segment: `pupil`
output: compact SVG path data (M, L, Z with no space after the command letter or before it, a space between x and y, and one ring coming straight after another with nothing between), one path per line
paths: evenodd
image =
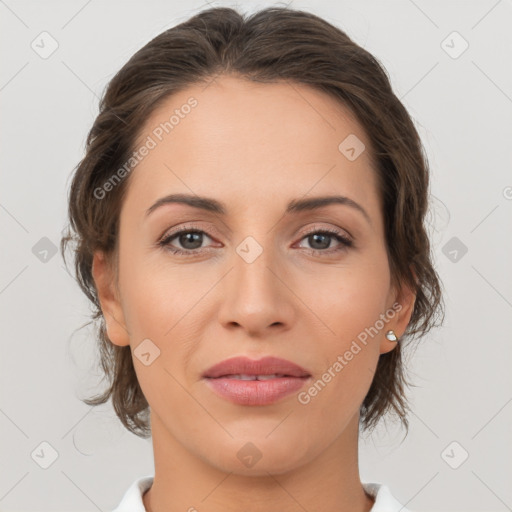
M315 234L310 236L313 240L312 247L316 249L321 248L328 248L329 246L329 236L324 234ZM318 239L318 237L324 238L324 244L320 243L320 247L315 247L315 245ZM327 240L327 243L325 243L325 240Z
M201 238L202 234L197 232L190 232L180 236L180 243L181 243L183 247L190 249L195 249L200 247L202 242ZM188 245L189 241L193 245L191 246ZM196 244L194 247L194 243Z

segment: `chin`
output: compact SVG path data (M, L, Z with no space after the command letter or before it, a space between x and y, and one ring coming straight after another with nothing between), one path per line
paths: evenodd
M308 449L299 439L295 440L292 436L288 436L286 443L282 438L276 436L272 439L273 433L268 438L265 433L255 437L247 436L236 439L230 439L228 444L219 445L217 450L206 458L212 465L225 472L248 476L268 476L268 474L279 474L288 472L306 463L308 458Z

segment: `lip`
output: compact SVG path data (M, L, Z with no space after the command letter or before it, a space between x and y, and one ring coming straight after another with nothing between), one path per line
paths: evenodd
M283 359L271 356L264 357L258 360L254 360L243 356L236 356L223 361L211 367L202 374L203 378L217 378L230 375L246 374L249 375L265 375L280 374L293 377L306 377L311 375L305 369L290 361Z
M257 360L253 360L246 357L234 357L218 363L205 372L202 377L211 390L226 400L239 405L269 405L301 389L312 376L306 370L293 362L270 356ZM241 374L253 376L262 375L279 375L274 378L263 380L241 380L235 377Z

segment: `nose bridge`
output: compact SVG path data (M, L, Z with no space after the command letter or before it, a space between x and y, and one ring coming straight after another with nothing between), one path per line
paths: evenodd
M276 280L274 268L279 266L275 248L273 245L271 236L266 236L264 240L260 237L261 242L252 236L247 236L235 249L235 253L233 256L234 273L233 278L237 282L235 289L243 292L247 303L247 299L272 301L276 294L280 294Z
M240 284L248 289L245 291L268 292L274 287L275 275L268 269L279 265L276 259L275 249L272 245L271 237L267 237L262 243L258 242L254 237L248 235L236 248L236 256L234 256L235 274Z
M272 241L272 231L266 235L260 235L260 241L250 235L245 238L235 247L232 260L232 268L223 291L224 295L220 313L220 321L225 324L231 324L235 323L251 331L257 331L277 323L286 324L290 322L293 309L290 303L290 295L282 281L278 277L282 266L278 256L278 251Z
M250 211L246 209L244 218L240 218L236 228L244 237L234 248L233 261L235 278L251 290L256 291L258 287L273 288L275 277L269 268L273 269L279 266L279 249L275 241L276 229L269 229L275 222L274 216L264 212L258 209Z

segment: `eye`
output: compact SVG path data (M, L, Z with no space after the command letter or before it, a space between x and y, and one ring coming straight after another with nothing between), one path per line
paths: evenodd
M157 244L174 254L186 256L193 256L201 253L209 248L202 246L206 239L213 240L206 232L192 225L188 225L179 230L173 231L164 235ZM302 247L317 255L322 255L334 253L345 250L353 246L353 241L340 231L333 229L324 228L311 230L301 238L301 242L305 240L310 244L310 247ZM338 244L332 247L333 240Z
M193 226L188 226L187 228L176 231L170 233L166 233L162 239L157 243L161 246L173 253L189 256L195 255L202 251L203 247L202 246L205 238L212 240L210 236L204 231L196 228L192 229ZM178 244L178 248L177 246L172 244Z
M307 233L301 240L307 240L311 247L311 252L316 253L329 253L341 251L353 246L353 241L341 232L333 229L317 229ZM339 245L333 248L331 247L331 243L334 238L339 244Z

